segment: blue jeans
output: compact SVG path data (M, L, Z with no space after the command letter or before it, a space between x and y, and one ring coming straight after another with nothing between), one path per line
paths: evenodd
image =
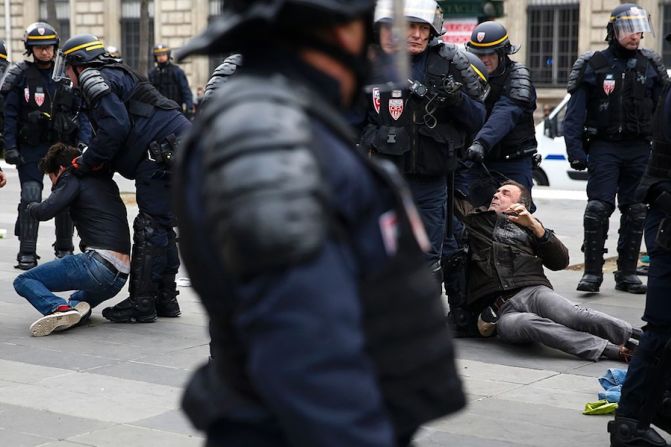
M58 306L65 305L75 306L78 302L83 301L89 303L92 308L104 301L115 296L124 286L127 279L127 275L114 271L93 257L91 251L81 254L66 256L38 266L20 275L15 279L13 284L17 293L27 299L38 311L44 315L52 314ZM75 290L68 301L52 293Z

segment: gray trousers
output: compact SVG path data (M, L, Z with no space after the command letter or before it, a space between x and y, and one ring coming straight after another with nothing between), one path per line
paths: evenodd
M538 342L553 348L593 361L598 361L609 341L616 345L623 345L631 336L632 328L630 323L573 303L546 286L525 287L505 303L499 311L500 317L497 323L497 334L502 341L510 343L521 343Z

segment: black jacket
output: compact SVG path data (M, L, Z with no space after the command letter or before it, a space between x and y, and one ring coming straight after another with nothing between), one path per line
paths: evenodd
M474 307L485 306L502 294L507 294L524 287L542 285L552 288L550 281L545 277L543 266L553 270L561 270L567 267L569 262L568 250L552 231L547 229L543 238L537 238L527 229L512 222L505 216L496 212L479 209L464 216L464 222L469 233L470 259L468 269L468 304Z
M28 209L31 216L40 221L50 220L62 211L69 207L71 217L82 241L81 247L94 247L129 254L130 250L130 236L127 218L126 208L120 197L118 187L109 174L92 175L79 178L66 171L60 177L53 188L50 196L42 202L30 204Z

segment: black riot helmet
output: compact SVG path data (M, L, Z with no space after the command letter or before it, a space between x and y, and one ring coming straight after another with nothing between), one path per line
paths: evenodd
M519 51L519 46L515 46L511 44L506 28L498 22L491 21L487 21L476 26L472 32L470 40L466 43L466 47L469 52L476 54L489 54L496 53L501 56L513 54Z
M650 32L654 34L650 19L650 14L644 8L632 3L626 3L620 5L612 10L607 26L607 32L606 41L610 41L617 37L620 33L628 34L633 33L641 33Z
M7 51L5 41L0 41L0 72L4 72L4 70L9 63Z
M32 55L32 47L38 46L54 45L54 51L58 50L59 42L59 37L55 29L47 23L43 22L36 22L28 26L24 34L24 39L25 55Z
M257 41L272 41L278 35L294 35L306 29L312 29L348 21L369 15L372 23L372 15L375 5L375 0L224 0L221 16L214 20L202 34L193 38L182 48L176 51L175 56L178 61L191 54L208 54L240 51Z
M68 39L64 44L61 50L65 63L73 66L90 64L99 60L101 56L107 53L104 45L102 41L92 34L79 34Z
M154 60L157 61L157 56L164 54L167 54L168 58L168 61L171 57L171 49L166 45L159 43L154 46L153 51Z

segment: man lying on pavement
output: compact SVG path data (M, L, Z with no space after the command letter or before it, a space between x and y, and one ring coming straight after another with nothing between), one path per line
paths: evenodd
M32 336L43 336L72 327L90 316L92 308L104 301L115 296L125 285L130 268L130 236L125 205L121 200L118 188L110 172L106 172L79 178L67 170L72 160L81 154L77 149L63 144L54 144L40 163L41 170L48 175L53 185L51 195L41 203L30 203L28 210L31 216L40 221L48 220L69 207L70 214L81 239L82 254L66 256L38 266L18 276L14 282L15 291L25 298L44 316L33 323L30 328ZM75 291L67 301L52 292Z
M613 360L628 361L636 344L631 338L638 339L641 333L627 322L571 302L554 291L544 272L544 266L554 271L566 268L569 262L568 250L552 231L546 228L528 210L531 201L529 191L522 185L513 181L506 181L497 189L488 208L470 209L464 217L470 249L468 272L468 302L472 309L482 310L478 319L478 330L482 336L491 336L496 332L500 340L510 343L523 343L538 342L585 359L596 361L603 357Z

